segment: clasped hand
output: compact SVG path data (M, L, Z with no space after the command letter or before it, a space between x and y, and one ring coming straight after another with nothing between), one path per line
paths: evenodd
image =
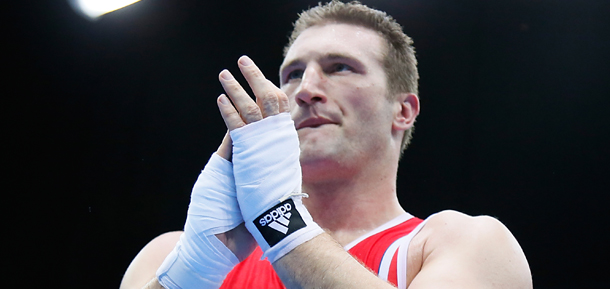
M246 91L229 71L225 69L219 75L219 80L226 93L219 96L217 102L220 112L229 132L246 125L283 112L290 112L289 103L287 95L265 77L260 70L248 56L242 56L238 61L238 66L249 85L256 98L255 102ZM245 259L252 251L255 244L254 240L243 224L234 229L216 236L241 260ZM227 160L231 161L232 145L230 136L227 132L216 154Z
M226 93L217 99L220 112L229 131L217 152L218 157L213 155L194 185L183 234L175 247L158 269L156 274L160 284L167 288L187 288L201 286L208 288L218 288L226 276L238 262L244 260L258 244L263 252L263 256L274 262L301 244L323 232L314 221L301 201L301 170L299 162L299 140L289 113L289 104L287 96L267 79L248 57L244 56L238 60L239 67L255 95L256 101L252 100L243 88L227 70L220 72L219 79ZM256 220L266 218L270 211L280 206L291 213L282 214L284 229L270 226L266 227Z

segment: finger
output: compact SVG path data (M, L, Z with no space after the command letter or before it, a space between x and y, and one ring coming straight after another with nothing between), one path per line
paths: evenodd
M270 116L275 115L279 113L279 106L278 97L275 95L266 95L262 97L257 96L256 98L256 102L260 109L263 116L263 118Z
M224 137L221 144L217 150L216 153L221 157L229 161L233 160L232 159L232 141L229 133L228 130Z
M285 112L290 112L290 107L289 100L287 96L280 88L276 87L277 92L278 90L278 94L279 102L278 100L279 106L279 111L280 113Z
M264 74L260 70L248 56L241 56L238 62L238 65L241 71L251 88L256 98L256 102L259 106L264 117L277 114L280 112L280 97L285 94L275 86L272 82L265 78Z
M287 95L279 88L273 84L270 80L265 80L269 83L269 87L271 87L275 96L274 100L277 99L277 101L270 101L263 103L257 97L257 103L261 108L264 117L275 114L285 112L290 112L290 107Z
M228 70L223 70L219 75L219 79L225 91L232 101L239 114L243 120L246 124L254 122L262 119L263 117L260 110L258 105L254 101L247 93L239 83L232 75Z
M217 102L221 115L229 131L245 126L246 124L239 114L235 108L230 102L226 95L223 94L218 97Z

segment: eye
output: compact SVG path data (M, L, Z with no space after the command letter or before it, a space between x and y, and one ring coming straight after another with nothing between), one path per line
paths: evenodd
M342 63L337 63L332 66L332 72L338 72L349 71L353 71L353 68L350 66L346 64Z
M304 71L300 69L296 69L292 71L287 75L287 81L293 80L294 79L298 79L302 78Z

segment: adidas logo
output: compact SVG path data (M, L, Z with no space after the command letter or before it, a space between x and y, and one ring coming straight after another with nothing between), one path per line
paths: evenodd
M286 234L289 228L292 207L290 203L285 203L280 206L276 208L259 219L259 224L264 227L268 225L271 228L281 233Z
M270 247L273 246L294 232L302 228L307 227L293 200L290 198L274 206L257 217L252 222L256 227Z

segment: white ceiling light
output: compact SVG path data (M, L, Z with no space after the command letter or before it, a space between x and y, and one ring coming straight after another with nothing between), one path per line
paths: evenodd
M111 12L132 4L141 0L68 0L74 9L81 14L92 20L97 18L104 14Z

